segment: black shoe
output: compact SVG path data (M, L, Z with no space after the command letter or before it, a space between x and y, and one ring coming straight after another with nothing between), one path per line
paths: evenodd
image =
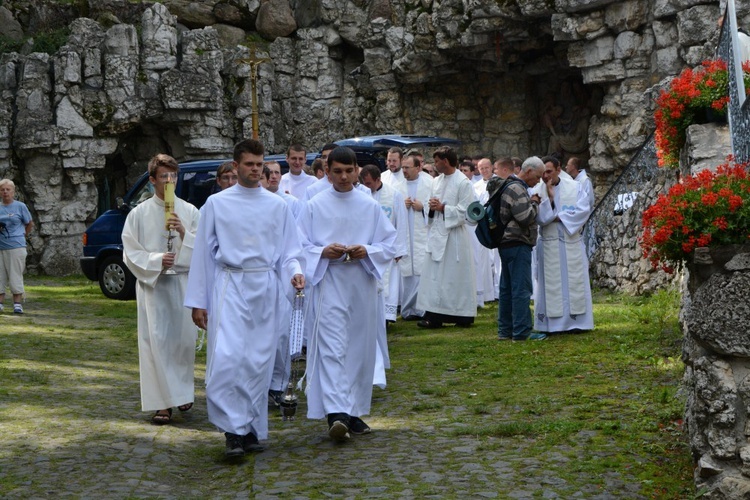
M423 317L422 316L412 315L408 315L410 316L403 317L401 318L405 321L419 321L423 319Z
M371 433L371 428L361 419L357 417L350 417L350 433L357 435L367 434Z
M255 434L251 432L244 436L243 441L242 447L246 453L262 452L265 448L259 442Z
M349 426L350 417L344 413L336 413L328 415L329 430L328 431L329 436L335 441L342 442L350 439Z
M268 393L268 407L279 408L282 401L284 395L283 391L269 390Z
M241 457L245 455L245 450L243 445L244 441L244 437L236 434L229 433L225 433L226 439L226 444L225 455L228 457Z
M428 320L422 320L417 323L418 327L430 329L438 329L443 327L442 322L432 322Z

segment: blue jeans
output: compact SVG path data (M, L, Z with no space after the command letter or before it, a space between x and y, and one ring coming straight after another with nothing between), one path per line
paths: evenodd
M527 245L520 245L512 247L499 249L502 267L499 288L498 329L499 337L518 339L524 339L532 332L532 316L530 308L530 302L532 293L531 262L532 247Z

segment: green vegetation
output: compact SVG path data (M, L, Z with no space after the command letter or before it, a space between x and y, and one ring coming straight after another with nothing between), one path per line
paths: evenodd
M54 55L61 47L67 43L70 32L68 26L63 28L38 32L32 39L34 43L30 52L40 52ZM21 40L12 40L6 37L0 35L0 54L20 51L29 38L25 38Z
M301 393L297 420L283 423L277 414L270 415L268 451L233 465L224 462L222 438L207 421L204 396L205 348L196 358L196 408L185 416L176 412L174 426L158 428L148 424L149 413L140 412L135 303L104 299L96 284L79 278L29 278L25 316L0 315L0 417L0 489L15 498L40 496L64 483L72 496L93 496L115 490L118 496L140 497L149 492L167 496L203 497L257 495L286 497L413 498L435 495L444 498L474 498L492 492L505 499L522 490L532 496L684 499L694 497L691 458L682 426L683 401L676 397L683 369L679 358L681 337L676 319L678 296L673 290L639 298L599 292L595 298L595 332L555 336L544 342L513 343L496 341L495 305L482 309L473 328L422 331L413 323L400 321L388 327L391 363L386 390L374 389L371 417L366 419L375 431L344 446L333 446L325 436L325 423L305 419L304 397Z

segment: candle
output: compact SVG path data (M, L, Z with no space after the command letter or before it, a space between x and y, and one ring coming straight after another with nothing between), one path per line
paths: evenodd
M165 220L165 228L169 231L168 221L174 211L175 207L175 183L171 182L167 182L164 186L164 198Z

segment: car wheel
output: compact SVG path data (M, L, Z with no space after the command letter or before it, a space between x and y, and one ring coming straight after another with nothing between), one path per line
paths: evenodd
M125 265L120 257L116 255L112 255L104 260L99 271L99 285L104 295L110 298L118 300L128 300L135 297L135 278Z

